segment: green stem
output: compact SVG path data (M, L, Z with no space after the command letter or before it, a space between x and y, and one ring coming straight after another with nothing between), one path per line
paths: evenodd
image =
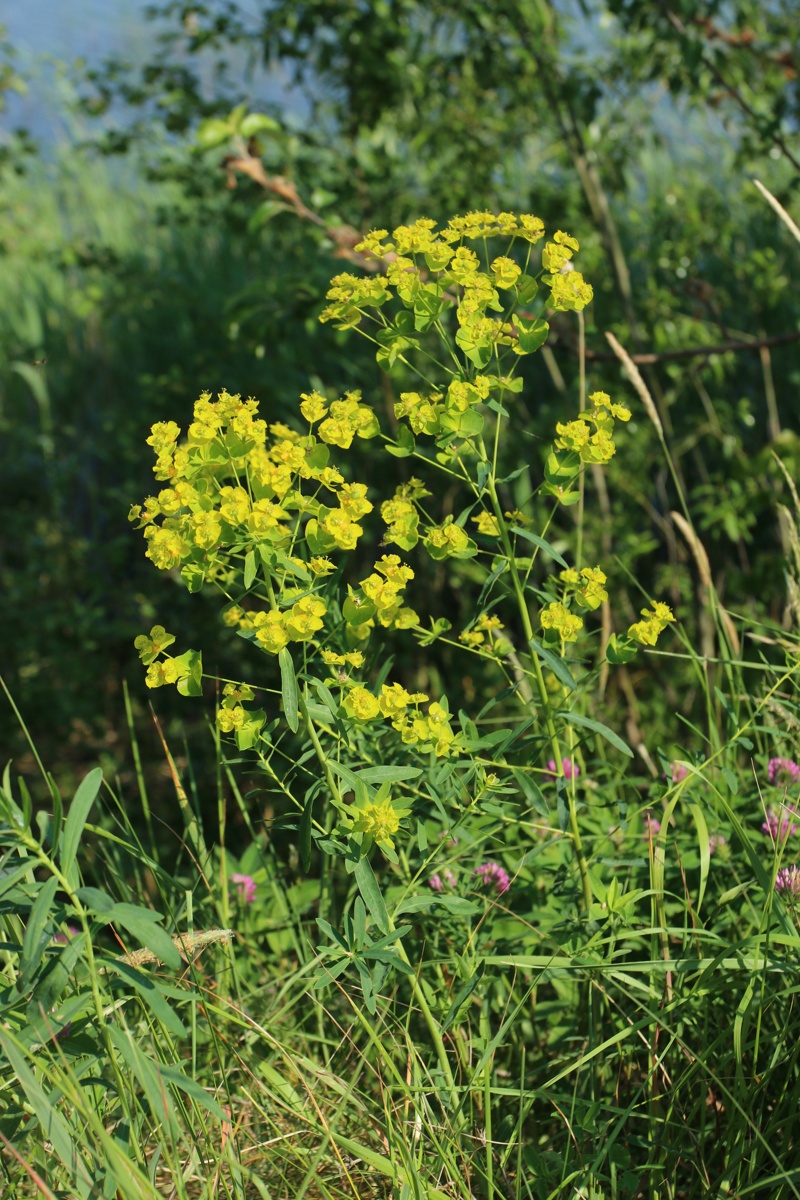
M307 694L300 694L299 699L299 708L318 760L323 770L327 788L334 806L340 810L344 807L340 792L307 706ZM328 854L323 853L321 857L319 909L319 915L325 919L330 918L333 889L333 875ZM327 834L333 828L333 814L329 806L325 815L324 827Z
M417 971L410 977L413 995L421 1011L430 1035L449 1091L451 1106L454 1113L458 1112L459 1104L457 1088L442 1036L437 1022L424 994ZM317 757L323 770L327 786L334 804L338 808L342 808L342 798L307 707L305 697L300 696L300 710ZM397 952L405 964L414 970L400 939L397 944ZM396 928L391 917L389 917L389 929L393 932ZM458 1119L463 1122L463 1113Z
M534 635L524 591L517 568L508 528L497 493L493 471L486 485L508 562L512 585L530 654L534 676L557 776L564 780L563 758L540 661L532 645ZM587 862L578 823L574 789L574 784L568 791L568 800L571 832L574 852L580 876L585 906L588 915L592 901ZM489 460L482 439L481 448L484 459Z

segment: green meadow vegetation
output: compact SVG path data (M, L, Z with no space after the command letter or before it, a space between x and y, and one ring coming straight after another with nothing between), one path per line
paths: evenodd
M800 1196L800 485L798 15L792 4L397 0L277 0L270 4L154 4L151 61L77 64L69 87L71 138L45 149L9 132L0 152L0 519L2 774L0 793L0 1175L8 1197L461 1200L616 1200ZM0 97L28 85L4 44ZM268 67L285 81L279 101L262 98Z

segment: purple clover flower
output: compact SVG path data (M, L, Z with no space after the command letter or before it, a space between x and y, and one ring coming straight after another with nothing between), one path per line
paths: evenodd
M445 883L451 888L455 888L456 884L456 878L454 874L451 869L446 869L443 874Z
M781 868L776 875L775 884L775 890L781 895L789 899L800 897L800 868L796 864L789 867Z
M442 892L444 888L443 882L439 874L436 873L429 878L428 883L432 890L438 893Z
M580 775L580 768L574 761L567 757L562 758L563 771L565 779L569 780L576 778ZM557 777L557 765L555 759L549 759L544 773L553 777Z
M688 773L687 767L680 761L674 761L670 763L670 775L672 783L676 784L683 781L686 777Z
M768 777L770 784L785 787L800 780L800 767L794 760L783 757L770 758L768 765Z
M653 817L650 813L646 813L644 818L645 836L651 838L656 836L659 832L661 828L661 823L657 818Z
M480 883L493 885L498 894L502 894L509 890L511 885L510 877L505 869L497 863L489 861L483 864L473 871L473 878L477 878Z
M74 937L80 933L80 929L78 927L68 924L66 932L60 931L56 932L53 936L53 942L59 944L65 944L73 937Z
M767 810L767 817L761 827L762 831L769 834L773 841L779 840L783 841L800 830L800 827L791 820L797 814L793 808L777 809L773 807Z
M257 892L257 886L253 878L247 874L235 873L230 876L231 883L235 885L237 893L238 899L246 904L252 904L256 898Z

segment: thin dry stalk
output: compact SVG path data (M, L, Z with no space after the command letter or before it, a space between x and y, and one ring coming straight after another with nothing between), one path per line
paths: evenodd
M758 179L754 179L753 183L790 231L799 243L800 241L800 229L786 211L767 188L758 180Z
M675 525L679 528L691 550L699 572L701 583L711 599L716 598L720 616L725 626L731 648L737 656L740 652L740 639L732 619L729 614L719 602L714 588L708 556L694 529L682 514L673 511L670 515Z
M622 364L631 383L640 397L644 407L660 438L663 439L663 426L652 397L636 365L628 354L611 332L607 331L605 336L614 353Z
M233 937L234 930L218 929L178 934L172 937L173 944L185 961L190 961L207 945L224 942L230 942ZM135 966L161 961L158 956L148 949L141 949L122 956L119 960Z

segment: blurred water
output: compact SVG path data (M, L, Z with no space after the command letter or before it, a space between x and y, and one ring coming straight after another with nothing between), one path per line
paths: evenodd
M17 66L30 82L26 96L6 95L7 111L0 116L0 125L7 130L23 125L45 147L70 136L81 136L80 124L69 112L69 102L75 97L69 69L81 58L91 65L100 65L105 58L118 56L135 65L146 62L154 51L158 25L145 19L145 10L154 0L0 0L0 25L5 26L5 38L18 51ZM246 72L245 52L241 52L241 76L248 78L252 107L271 102L302 116L308 109L303 97L291 86L283 70ZM234 65L239 56L235 50L226 57Z
M27 56L44 54L67 60L82 56L93 58L119 50L134 57L146 50L150 30L144 19L144 8L153 0L0 0L0 23L5 26L9 40Z

